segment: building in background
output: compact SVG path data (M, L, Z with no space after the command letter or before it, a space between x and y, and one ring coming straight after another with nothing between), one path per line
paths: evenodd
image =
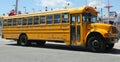
M3 19L2 18L4 17L0 16L0 36L2 32L1 33L2 25L2 21Z
M120 13L118 13L114 11L113 11L109 13L110 15L110 21L113 21L113 25L115 25L118 29L120 32ZM103 23L109 23L109 21L108 17L105 17L102 19Z
M114 22L114 23L117 27L120 32L120 12L115 19Z
M3 20L1 15L0 18L0 29L2 25L2 20Z
M109 13L110 17L106 17L104 16L102 20L104 23L109 23L109 21L112 21L114 24L114 22L117 17L117 13L114 11L110 12Z

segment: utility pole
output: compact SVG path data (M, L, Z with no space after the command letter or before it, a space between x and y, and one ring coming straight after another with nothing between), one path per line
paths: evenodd
M32 7L33 13L35 13L35 9L33 8Z
M45 8L45 11L49 11L46 9L48 9L47 5Z
M109 0L108 1L108 19L110 22L110 7Z
M16 0L15 11L16 16L18 13L18 0Z
M86 6L88 5L88 4L87 0L85 0Z
M101 7L101 22L104 22L102 21L103 17L103 9Z
M110 4L109 0L108 1L108 6L106 6L104 7L108 9L108 20L111 25L110 16L110 8L113 6L110 6Z
M53 8L51 8L51 11L53 11Z

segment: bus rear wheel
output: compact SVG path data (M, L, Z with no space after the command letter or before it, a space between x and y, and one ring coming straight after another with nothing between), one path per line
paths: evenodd
M94 36L92 38L91 36L88 40L87 47L88 48L92 51L95 52L104 52L105 48L105 44L103 39L99 37L95 36Z
M18 44L24 46L30 46L31 44L31 42L29 42L26 35L21 35L17 43Z

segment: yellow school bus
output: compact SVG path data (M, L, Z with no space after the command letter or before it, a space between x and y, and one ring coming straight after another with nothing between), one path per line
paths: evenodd
M111 50L116 42L118 42L118 34L116 27L112 26L113 25L100 23L99 22L97 19L97 12L95 8L88 6L84 6L79 8L74 8L59 10L48 11L32 14L26 14L22 15L10 16L4 17L3 25L2 30L2 37L6 39L10 39L17 40L17 44L20 45L27 46L31 45L32 42L36 42L36 44L40 45L44 45L46 41L57 42L62 42L66 44L67 45L73 45L73 46L77 45L84 46L91 50L91 51L95 51L99 52L104 51Z

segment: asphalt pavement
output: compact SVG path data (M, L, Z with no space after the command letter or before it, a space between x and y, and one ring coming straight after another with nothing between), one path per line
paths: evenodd
M86 48L78 46L72 47L65 46L64 44L59 43L55 43L49 42L44 46L43 47L39 46L33 45L29 47L19 46L15 44L17 43L11 40L0 39L0 62L120 62L120 42L116 44L113 50L108 53L96 53L88 51Z

